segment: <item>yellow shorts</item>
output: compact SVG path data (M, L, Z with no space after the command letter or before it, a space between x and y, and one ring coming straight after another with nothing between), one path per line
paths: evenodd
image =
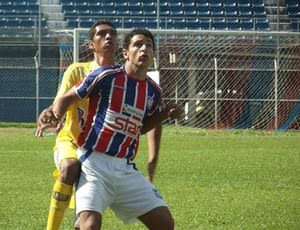
M77 154L77 146L72 142L68 140L64 141L60 141L59 144L58 142L54 148L54 161L57 168L59 168L59 165L62 160L72 158L78 159Z

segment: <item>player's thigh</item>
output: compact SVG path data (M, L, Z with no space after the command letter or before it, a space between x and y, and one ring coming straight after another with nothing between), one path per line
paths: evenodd
M97 154L92 154L81 164L81 172L79 180L77 185L76 192L76 211L77 215L82 212L87 210L92 211L99 213L103 213L104 211L110 204L113 199L113 192L111 183L112 179L109 177L101 176L105 174L109 175L110 170L105 163L105 162L97 160Z
M54 161L57 168L61 168L59 167L62 161L66 159L78 159L77 156L77 146L70 141L62 141L58 143L57 143L54 150Z
M116 214L124 223L128 223L132 222L142 215L158 207L167 206L161 195L159 193L157 189L137 170L133 169L134 170L129 170L124 173L124 179L120 178L116 191L116 196L113 203L110 206L111 208Z
M173 230L174 228L174 220L168 208L168 207L161 206L153 209L137 218L149 229L156 229Z

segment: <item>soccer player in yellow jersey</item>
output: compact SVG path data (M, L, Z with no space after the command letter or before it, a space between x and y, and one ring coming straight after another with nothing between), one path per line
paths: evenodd
M85 123L88 105L88 100L82 101L69 107L66 113L66 117L65 122L62 128L58 133L54 150L54 160L59 172L58 177L55 182L52 193L47 225L47 230L58 230L64 215L65 210L69 205L73 190L73 185L76 181L78 177L80 169L80 164L77 158L77 149L76 140L81 130ZM71 88L82 81L86 75L95 69L101 66L108 67L114 64L115 60L114 58L117 47L117 34L115 26L109 22L105 21L98 21L90 28L89 32L90 48L94 54L94 60L90 62L80 63L75 63L69 66L65 73L59 90L55 100L65 93ZM149 155L148 166L148 178L152 183L155 168L157 163L162 127L160 125L147 133ZM57 126L51 121L54 117L50 106L41 113L38 120L38 126L36 136L42 136L45 129Z

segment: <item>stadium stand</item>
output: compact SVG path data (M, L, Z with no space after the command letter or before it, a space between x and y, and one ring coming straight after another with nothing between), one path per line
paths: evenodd
M243 1L225 0L222 1L202 0L188 2L184 1L160 1L159 9L160 23L159 22L160 28L167 29L167 26L172 29L228 29L230 30L260 28L270 29L265 23L262 27L260 24L258 26L254 25L250 26L246 23L240 23L240 19L249 18L255 23L254 17L267 19L266 11L262 0L256 0L251 3L244 3ZM147 2L130 0L125 2L113 1L108 2L104 1L94 3L90 2L83 2L79 5L78 0L71 1L61 0L62 8L69 27L72 28L81 24L82 23L75 23L69 18L76 17L83 18L89 14L92 15L97 15L97 10L95 10L95 6L102 8L98 11L98 15L106 17L123 17L123 25L133 27L142 26L150 28L157 28L157 23L152 23L148 25L146 20L144 25L141 20L134 20L139 17L146 18L157 17L156 12L158 11L158 7L156 1L151 1ZM128 16L133 20L126 19ZM91 14L92 8L95 12ZM210 23L207 25L207 20Z
M196 30L200 29L231 30L269 30L271 29L265 2L268 0L255 0L251 1L233 0L212 0L180 1L170 0L172 1L161 0L158 7L156 1L140 1L130 0L126 1L70 0L57 0L57 5L58 13L62 15L61 21L63 26L61 29L70 29L80 27L89 27L94 21L100 17L107 18L115 23L117 27L124 28L140 27L168 29L192 29ZM16 36L12 29L18 29L17 33L27 33L26 37L30 37L29 30L33 30L38 24L39 8L38 0L25 0L19 1L1 0L0 5L0 28L3 32L1 33L0 37L8 37L12 34ZM282 0L289 19L289 23L291 31L300 31L300 5L299 0ZM52 31L48 27L50 21L49 12L47 16L47 4L45 7L41 6L42 20L42 27L46 34Z
M300 2L297 0L286 0L286 2L287 12L290 19L290 24L292 32L293 31L300 31Z

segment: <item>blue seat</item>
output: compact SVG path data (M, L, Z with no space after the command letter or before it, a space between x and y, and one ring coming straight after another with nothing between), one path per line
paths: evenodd
M193 2L186 2L182 1L182 8L184 9L188 9L195 8L196 4L192 1Z
M156 3L151 1L152 2L149 2L143 1L141 5L141 7L142 7L144 11L151 11L155 10L156 12Z
M241 30L240 24L238 19L226 19L226 24L228 29L231 30Z
M205 10L209 10L209 6L208 2L204 1L206 2L202 2L198 1L195 3L195 7L200 10L203 10L201 9L205 8Z
M88 19L80 19L79 22L79 26L85 28L89 28L94 24L94 20L90 18Z
M168 2L168 4L170 11L172 11L175 10L173 11L182 10L182 2L180 1L176 1L178 2Z
M263 0L252 0L251 5L252 3L252 7L259 7L264 6L264 4Z
M289 16L293 18L297 18L300 17L300 5L296 5L298 6L288 7L287 6L287 11Z
M264 6L254 6L252 7L253 11L253 15L255 18L260 17L266 17L266 11Z
M198 16L203 18L207 18L211 16L211 11L210 10L206 10L202 9L204 10L198 10Z
M200 19L199 22L199 28L202 29L210 29L211 27L211 20L209 19Z
M128 7L131 8L138 7L142 7L142 3L139 1L128 1Z
M92 2L89 1L88 4L90 7L101 7L101 2L100 1Z
M156 10L152 10L144 9L143 11L143 15L147 16L148 17L152 17L156 16L157 12Z
M221 6L212 6L211 9L211 16L214 17L223 17L224 15L224 8Z
M32 18L23 18L21 19L20 20L20 26L22 27L29 28L33 28L35 25L35 23Z
M222 30L227 29L227 25L225 19L212 19L212 21L211 25L212 29L218 30Z
M300 32L300 20L292 19L290 23L291 29L291 30L296 32Z
M184 14L183 10L179 9L181 10L170 10L170 16L173 17L183 17L184 15Z
M77 11L75 6L73 5L63 5L62 8L62 10L65 16L70 16L74 15L73 16L77 15Z
M3 17L1 17L0 20L0 27L6 27L7 18Z
M129 16L130 14L130 12L128 8L123 8L125 9L119 9L115 10L116 14L119 16Z
M66 20L69 28L78 28L79 26L79 19L77 18L67 18Z
M127 7L128 6L128 2L126 1L119 1L121 2L117 1L116 1L114 5L116 8L123 7Z
M168 2L160 2L160 16L164 17L168 17L170 14L170 9L168 5Z
M237 4L235 0L223 0L223 6L226 7L237 7Z
M244 18L252 18L253 16L252 10L247 10L249 11L239 11L239 17Z
M193 10L184 10L183 13L185 17L196 17L197 16L197 12L194 8Z
M142 18L133 18L132 21L133 27L138 28L142 28L146 27L146 19Z
M7 18L7 19L6 23L7 27L19 27L20 26L20 22L19 18Z
M173 25L174 27L173 20L172 18L165 18L165 19L161 21L160 25L162 28L169 29L174 28Z
M123 27L123 23L121 18L110 18L110 22L114 24L112 25L115 25L116 28L122 28Z
M240 21L240 26L242 30L254 30L255 28L254 24L253 19L249 18L250 19L242 19L238 20Z
M157 28L157 19L155 19L147 18L145 22L145 27L151 29Z
M104 7L103 11L103 15L108 16L115 16L117 13L118 12L114 9L105 9Z
M37 4L28 4L28 9L30 13L30 14L37 15L39 14L39 5Z
M107 8L111 7L115 7L115 3L112 1L101 1L101 7L107 7Z
M172 28L177 29L187 29L187 27L186 22L184 18L180 18L182 19L173 19L172 22Z
M9 5L3 5L1 6L2 14L10 15L14 15L17 14L17 13L13 6Z
M299 1L297 0L285 0L286 4L289 5L295 5L299 3Z
M237 5L241 8L242 7L248 8L246 7L251 7L251 3L249 2L245 2L241 1L237 3L239 4Z
M239 16L239 14L237 10L232 10L234 11L226 11L224 12L224 16L230 18L235 18Z
M223 3L219 1L220 2L212 0L210 1L208 0L208 2L211 8L216 7L223 7Z
M169 17L170 15L170 10L162 10L164 11L160 11L160 16L165 17Z
M89 15L93 17L99 17L99 15L103 15L103 10L101 8L97 8L91 7L89 11Z
M130 15L134 17L138 16L138 17L142 16L146 16L145 15L143 10L132 10L131 12L130 10Z
M30 14L31 14L30 10L29 10L30 8L26 6L28 5L23 5L19 4L21 5L14 5L13 7L15 10L17 14L25 15Z
M13 1L9 0L1 0L0 5L0 6L9 5L11 6L14 5Z
M186 25L188 29L198 29L200 27L199 23L199 19L197 18L187 18L186 21Z
M270 30L270 27L268 22L266 21L259 21L255 23L255 30Z

